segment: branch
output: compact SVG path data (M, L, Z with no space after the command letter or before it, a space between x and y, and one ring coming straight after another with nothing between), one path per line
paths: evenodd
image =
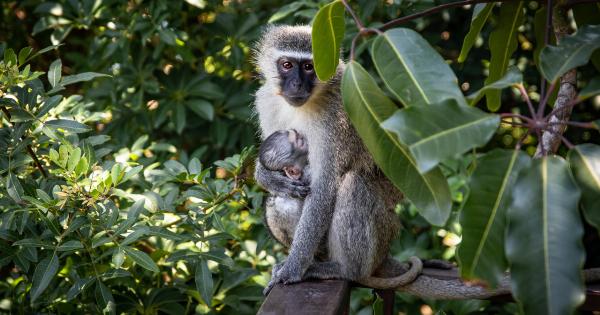
M573 107L569 106L576 97L576 69L572 69L563 75L560 79L560 85L557 98L554 107L556 112L546 120L550 123L564 121L568 121ZM561 142L561 137L566 128L567 124L552 124L543 132L534 157L541 157L556 152ZM568 9L557 5L554 9L554 16L553 21L554 31L558 42L565 36L570 33L570 29L567 14ZM549 98L550 89L546 95L546 99ZM543 112L543 106L540 111Z
M26 148L28 153L33 160L37 168L41 173L44 178L46 178L47 174L32 148L31 145L27 145ZM11 117L11 115L7 108L5 106L1 106L0 108L8 120L10 121Z
M417 13L399 18L386 23L381 27L379 29L384 31L385 30L395 27L399 25L418 18L436 13L445 9L455 7L481 3L500 2L509 2L515 0L464 0L455 2L443 4Z

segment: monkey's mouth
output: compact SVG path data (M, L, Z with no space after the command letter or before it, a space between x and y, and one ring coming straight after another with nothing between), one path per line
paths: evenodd
M286 95L284 92L284 99L291 105L295 107L299 107L303 105L307 102L310 97L310 94L302 95L299 96L295 95Z

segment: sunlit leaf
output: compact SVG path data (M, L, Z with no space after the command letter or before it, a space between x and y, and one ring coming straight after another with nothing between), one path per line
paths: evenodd
M51 63L48 73L48 78L50 85L54 88L59 82L61 78L62 74L62 63L60 59L58 59Z
M121 248L126 252L128 258L130 258L140 266L144 268L153 272L157 273L159 272L159 268L149 255L139 250L125 246Z
M597 2L593 3L580 3L572 7L573 16L578 28L580 28L586 25L596 25L600 24L600 4ZM592 55L590 59L597 70L600 71L600 50L596 50Z
M312 33L312 44L314 68L319 80L324 81L328 81L335 73L338 66L341 46L345 31L344 13L345 11L344 6L341 1L335 1L326 5L319 10L313 22Z

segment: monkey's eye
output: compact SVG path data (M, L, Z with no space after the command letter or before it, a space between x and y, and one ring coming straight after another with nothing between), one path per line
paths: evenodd
M304 70L308 72L313 71L314 67L312 63L305 63L303 66Z
M293 68L293 64L291 62L287 61L286 61L281 64L281 65L284 69L288 70L292 68Z

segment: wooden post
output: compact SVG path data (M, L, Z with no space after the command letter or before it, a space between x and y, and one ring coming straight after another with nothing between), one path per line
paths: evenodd
M290 285L276 285L269 294L257 314L262 315L283 315L287 314L294 315L341 315L349 313L350 285L348 281L336 280L323 280L321 281L308 281Z

